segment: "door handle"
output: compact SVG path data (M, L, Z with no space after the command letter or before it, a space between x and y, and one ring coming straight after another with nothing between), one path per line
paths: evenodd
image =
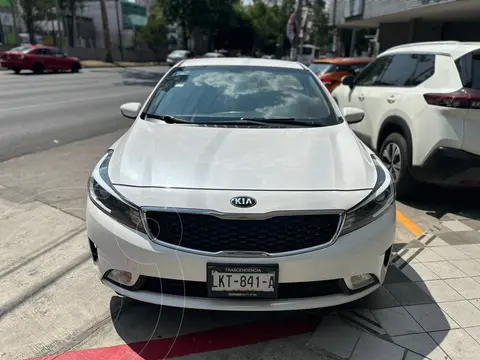
M391 95L388 99L387 97L387 102L390 103L394 103L396 101L395 96L392 95L392 97Z

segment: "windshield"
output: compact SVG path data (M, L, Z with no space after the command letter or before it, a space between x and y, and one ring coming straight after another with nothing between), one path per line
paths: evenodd
M311 63L309 66L310 70L315 73L315 74L320 75L330 72L333 72L333 69L336 67L332 64L328 63Z
M15 52L19 52L26 53L32 50L33 49L29 46L21 46L13 48L10 50L8 51Z
M316 126L326 126L340 123L326 95L320 86L317 79L306 70L268 67L224 66L209 66L207 67L181 67L170 73L159 86L147 107L146 113L157 116L169 115L178 118L187 119L195 123L208 123L232 121L238 121L244 118L261 118L265 119L286 118L292 118L298 120L312 120Z

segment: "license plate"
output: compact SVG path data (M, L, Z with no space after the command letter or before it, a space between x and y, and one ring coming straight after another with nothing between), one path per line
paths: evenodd
M236 265L214 264L207 264L207 279L208 293L210 297L227 297L250 298L276 298L278 293L278 265Z

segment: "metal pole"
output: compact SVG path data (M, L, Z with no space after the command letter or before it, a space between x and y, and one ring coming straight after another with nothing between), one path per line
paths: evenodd
M292 48L292 60L298 60L298 51L300 43L299 39L300 33L302 14L302 10L303 0L297 0L296 5L295 14L295 18L296 34L294 41L294 45Z
M120 20L119 9L119 5L118 5L120 0L116 0L115 2L116 6L116 12L117 24L118 34L119 48L122 62L123 60L124 62L124 56L122 38L122 32Z
M352 31L351 39L350 50L349 57L354 57L354 54L356 42L356 31L358 31L354 28Z

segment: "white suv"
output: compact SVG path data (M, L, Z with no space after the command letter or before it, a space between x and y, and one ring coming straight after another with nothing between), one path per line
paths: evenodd
M398 196L407 195L413 188L413 184L418 181L450 186L480 186L480 43L449 42L412 43L392 48L381 54L356 77L350 76L344 78L341 86L337 87L332 94L340 108L351 107L362 109L366 112L364 121L350 126L361 140L378 153L391 172L397 184Z

